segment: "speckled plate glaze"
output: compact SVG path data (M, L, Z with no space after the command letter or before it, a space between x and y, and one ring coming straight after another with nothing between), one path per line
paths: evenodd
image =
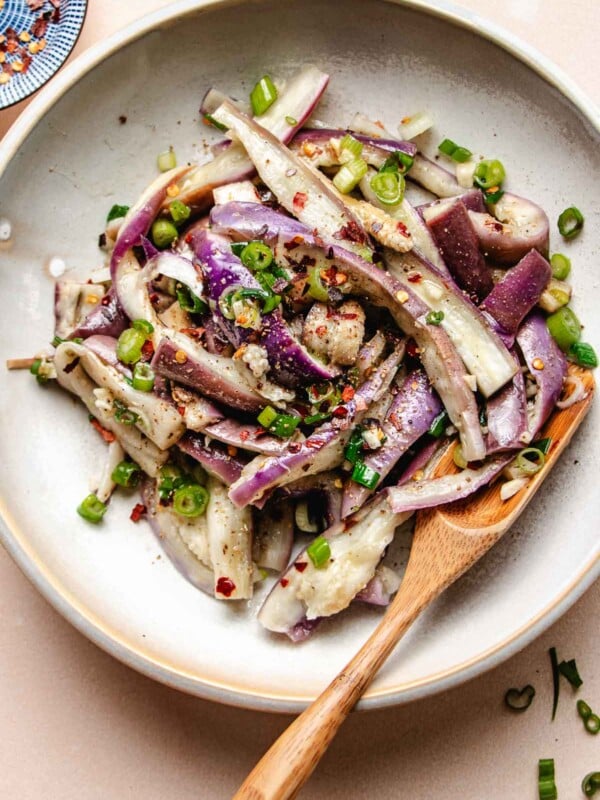
M29 32L36 19L44 15L50 16L58 10L58 21L49 23L42 37L32 37L30 41L17 43L24 46L31 61L26 71L14 73L7 83L0 83L0 109L6 108L24 99L42 87L59 69L72 51L78 39L85 19L87 8L87 0L62 0L59 9L55 9L49 1L33 12L24 0L4 0L3 6L0 10L0 34L5 35L7 30L12 28L18 34ZM29 44L38 45L40 38L44 40L44 49L29 55ZM13 59L7 55L7 62Z
M510 189L543 203L553 221L563 207L575 203L586 213L585 231L575 242L564 246L554 228L552 246L572 256L577 310L586 324L586 339L600 345L598 249L600 241L597 178L600 173L599 115L557 70L518 41L477 18L438 3L367 0L262 0L246 3L187 1L169 6L87 52L39 94L0 146L0 214L13 220L13 248L0 252L1 358L28 356L51 338L53 288L45 267L50 257L61 256L74 271L100 263L96 239L111 204L131 202L155 173L156 154L172 143L181 160L196 157L212 133L199 123L197 107L207 85L242 96L264 72L284 76L309 59L331 73L331 84L318 118L343 126L358 109L393 126L405 114L428 108L437 120L432 146L445 135L507 165ZM81 407L59 391L40 389L27 373L3 373L0 382L0 504L4 545L46 598L82 632L119 659L159 681L214 700L265 710L298 711L314 698L363 641L381 615L372 609L356 608L323 625L312 639L299 647L266 634L255 621L258 599L242 607L213 601L192 588L164 558L145 523L134 525L127 519L133 500L116 497L102 526L89 526L74 513L104 449ZM526 644L568 608L600 572L598 556L600 409L594 409L538 497L508 536L419 620L379 674L360 705L364 708L404 702L450 687L495 665Z

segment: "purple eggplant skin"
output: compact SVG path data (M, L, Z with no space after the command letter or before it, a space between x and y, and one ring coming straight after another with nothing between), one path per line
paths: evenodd
M289 146L291 150L299 151L317 165L328 166L341 163L334 150L330 145L330 139L341 140L347 132L339 129L316 129L304 128L295 135ZM351 133L352 137L359 141L363 146L361 157L371 165L380 168L391 154L397 151L401 152L412 157L416 156L417 148L414 143L405 141L384 138L380 139L355 133Z
M209 436L225 444L265 455L279 455L286 449L288 444L286 440L265 434L264 429L257 425L242 423L232 419L223 419L205 428L204 432Z
M117 338L129 325L129 320L120 304L112 286L103 299L88 315L79 327L72 332L70 338L80 338L85 339L93 335L99 335Z
M370 453L363 454L363 462L380 474L379 484L410 446L429 430L435 418L439 415L443 408L439 399L432 389L426 374L421 370L413 370L403 381L388 411L382 427L386 439L380 448ZM347 517L361 507L373 491L349 480L344 490L342 506L342 517Z
M526 318L517 335L516 340L529 370L537 385L537 391L532 408L528 411L528 423L530 440L537 434L554 409L556 403L560 396L567 371L567 360L549 332L544 317L540 312L534 311Z
M303 224L295 219L258 203L233 201L225 204L214 206L210 213L210 223L212 231L245 241L259 239L269 244L276 242L280 235L291 242L296 236L302 237L308 232L308 228Z
M404 513L440 505L466 498L482 487L487 485L515 457L511 454L499 454L492 456L476 469L466 468L457 474L444 476L437 478L412 481L401 486L390 487L386 491L389 506L394 513Z
M487 427L486 444L488 455L500 451L520 448L529 441L527 411L527 401L524 378L520 367L513 380L487 401L486 406ZM518 364L518 359L514 357Z
M538 302L552 275L550 264L537 250L532 249L496 283L493 289L480 306L481 310L487 312L499 325L504 339L515 336L524 318Z
M200 562L189 549L176 531L172 530L170 525L164 526L169 520L164 520L164 525L159 518L159 510L156 481L145 478L140 487L142 501L146 507L148 521L152 530L163 550L169 559L182 575L194 586L210 596L214 596L214 578L212 570Z
M491 272L487 265L479 249L479 242L465 205L459 200L450 204L430 207L425 213L425 220L445 263L459 287L469 295L481 301L491 292L494 286Z
M152 367L156 373L198 391L203 395L236 409L253 413L259 413L265 405L264 400L258 395L248 390L239 380L239 376L232 368L233 362L229 359L209 353L198 346L186 354L186 360L181 364L177 357L181 349L167 338L162 338L157 348L151 363Z
M318 495L325 499L325 515L328 528L341 521L342 493L340 487L342 482L338 474L334 471L328 471L305 477L284 486L277 490L275 498L287 501L313 495Z
M180 450L193 458L203 466L209 474L221 481L228 486L238 480L241 475L244 464L241 460L231 455L223 448L217 445L206 446L204 435L189 431L176 443Z
M481 190L473 188L464 192L456 197L440 199L416 207L416 209L421 215L426 214L429 209L433 209L448 205L456 201L461 201L467 210L479 213L487 213L487 209L483 198L483 194Z
M543 209L531 201L506 191L493 208L494 215L470 212L469 216L478 236L480 249L486 258L500 265L507 266L514 266L532 249L538 250L542 256L547 257L549 248L549 220Z
M83 341L84 346L94 353L105 363L115 368L122 374L131 379L132 375L131 369L122 363L117 356L117 339L109 336L96 334L89 337Z
M398 479L397 485L401 486L414 479L417 473L421 474L425 471L436 455L443 447L447 446L447 439L441 438L432 438L431 440L424 443L408 463Z

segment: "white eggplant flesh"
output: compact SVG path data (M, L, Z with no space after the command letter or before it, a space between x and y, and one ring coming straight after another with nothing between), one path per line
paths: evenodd
M125 459L125 451L120 443L116 440L108 444L107 452L107 456L98 482L98 486L95 492L96 497L102 502L106 503L117 486L112 479L112 473L119 463Z

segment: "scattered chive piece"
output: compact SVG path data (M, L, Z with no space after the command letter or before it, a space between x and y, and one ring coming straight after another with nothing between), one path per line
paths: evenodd
M558 668L558 661L555 647L551 647L549 650L549 654L551 662L553 683L553 697L552 720L554 720L556 713L559 697L560 686L559 681L560 674Z
M133 425L139 420L139 415L130 409L118 400L114 400L114 406L115 410L114 417L117 422L129 426Z
M175 153L171 146L168 151L163 152L158 155L157 160L157 165L160 172L166 172L173 168L177 166L177 161Z
M134 487L138 484L141 474L140 467L135 462L127 461L121 461L114 469L111 475L111 480L118 485L128 488Z
M463 163L469 160L472 155L471 151L464 147L458 146L454 151L451 157L455 162L459 163Z
M54 336L51 343L53 347L57 347L62 343L66 341L66 339L64 339L58 336Z
M519 712L522 712L528 709L532 702L535 696L535 691L534 687L530 685L526 685L523 689L512 688L507 691L504 698L505 703L509 709Z
M580 717L585 721L592 713L590 706L586 702L582 700L577 700L577 710Z
M594 368L598 366L598 359L595 350L590 344L582 342L575 342L570 346L568 353L569 358L580 366L588 368Z
M38 376L39 371L41 366L42 360L41 358L36 358L31 365L29 370L32 375Z
M119 219L125 217L125 216L129 210L129 206L125 205L120 205L115 204L111 208L108 213L106 221L108 223L115 219Z
M257 83L251 91L250 98L252 108L254 116L259 116L266 112L270 106L274 103L278 95L277 90L270 76L264 75Z
M285 120L289 126L294 126L298 124L298 120L292 116L289 115L285 117Z
M181 201L179 200L174 200L169 205L169 211L172 219L175 224L179 224L185 222L190 216L191 212L191 208Z
M560 672L569 682L574 688L579 688L583 683L578 671L575 659L567 661L562 661L558 667Z
M315 538L307 548L307 554L316 568L323 568L331 557L331 551L329 543L322 535Z
M346 194L353 190L360 181L366 174L368 170L368 164L361 158L356 158L343 164L333 179L333 184L341 193Z
M263 411L258 415L257 420L258 422L263 428L268 429L272 423L277 419L278 413L272 406L268 406L263 409Z
M488 190L497 187L499 188L506 176L504 167L500 161L496 160L483 160L477 164L474 174L474 185L484 190Z
M360 455L363 447L362 428L361 426L357 426L354 430L349 440L344 452L345 459L354 465L360 460Z
M122 332L119 337L117 343L116 354L120 361L127 364L133 364L140 360L142 353L142 349L146 341L146 335L141 331L134 328L129 328Z
M265 244L258 241L254 241L247 244L242 250L239 256L244 266L253 271L259 271L267 268L273 263L273 251Z
M403 198L405 190L405 180L402 174L398 172L384 171L386 172L380 172L373 176L370 181L370 186L379 201L385 205L394 205L400 203Z
M581 335L581 324L578 318L570 307L566 306L560 309L549 316L546 321L550 333L563 352L569 352L571 346L578 342Z
M538 786L539 800L557 800L557 791L555 783L554 759L540 759L538 765Z
M458 146L455 142L447 138L438 145L438 150L445 155L451 157L454 152Z
M486 203L493 205L497 203L501 198L504 194L504 190L498 189L497 191L489 190L484 191L484 199Z
M258 423L264 428L275 435L281 438L289 438L293 434L301 420L299 415L284 414L278 413L272 406L267 406L257 417Z
M137 319L132 322L132 328L136 330L149 335L154 332L154 326L148 321L144 319Z
M375 489L380 478L380 474L365 463L359 460L356 460L351 476L353 481L369 489Z
M541 452L545 455L547 455L552 445L552 441L551 437L547 437L534 441L531 445L531 447Z
M87 521L96 524L100 522L107 510L107 505L97 498L95 494L90 494L85 498L77 508L77 513Z
M193 518L202 515L206 510L210 496L207 489L197 484L189 484L176 489L173 496L173 508L176 513L187 518Z
M320 412L304 417L303 422L305 424L311 425L319 423L328 419L332 416L328 413Z
M232 242L230 246L232 253L238 257L240 257L245 247L247 246L248 242Z
M440 438L444 434L445 430L449 423L449 418L447 412L444 410L435 418L428 432L432 436L436 438Z
M182 284L176 286L176 296L181 308L189 313L205 313L208 309L207 304L193 293L191 291L187 286Z
M430 311L426 317L426 322L431 325L438 326L440 325L444 318L444 311Z
M458 163L464 163L472 157L472 152L466 148L458 145L450 139L444 139L438 147L439 151L448 156Z
M173 222L166 219L157 219L152 223L151 233L152 239L157 248L162 249L170 246L178 237L178 232Z
M574 206L572 206L565 209L558 217L558 229L561 235L567 239L575 238L579 234L583 227L584 223L584 218L580 210Z
M583 794L587 797L592 797L600 788L600 772L593 772L588 774L583 778L581 786Z
M355 158L359 158L361 156L363 149L363 144L349 133L347 133L341 138L339 147L340 151L345 151L350 154Z
M310 297L321 302L327 302L329 298L328 291L321 278L321 269L318 265L313 267L309 267L307 281L308 289L308 293Z
M155 378L155 374L150 365L146 363L139 362L135 364L133 372L132 388L136 390L146 392L150 392L154 388Z
M227 131L227 126L222 124L218 121L209 113L204 113L204 119L214 127L222 132Z
M584 720L584 727L589 733L593 735L597 735L600 730L600 717L593 713Z
M570 273L571 267L571 260L563 254L559 253L556 253L551 256L550 262L552 271L552 276L557 280L565 280Z
M514 466L525 475L530 476L537 474L542 468L545 462L545 454L540 450L533 447L528 447L520 451L513 461Z

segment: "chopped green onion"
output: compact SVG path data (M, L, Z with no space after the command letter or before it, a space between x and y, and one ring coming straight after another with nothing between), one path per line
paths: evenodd
M552 445L552 438L546 437L532 442L531 447L541 452L545 455L547 455Z
M160 172L166 172L172 169L177 166L177 161L175 153L171 146L168 151L163 152L158 155L157 160L157 165Z
M181 308L189 313L205 313L208 309L207 304L190 290L188 287L182 284L178 284L176 288L176 296Z
M574 659L567 661L562 661L558 667L560 672L569 682L576 689L580 687L583 683L583 681L580 676L577 668L576 661Z
M394 151L394 155L399 163L399 168L400 172L404 173L408 172L414 163L414 157L408 154L401 151Z
M364 462L357 460L354 465L351 475L351 479L355 482L369 489L374 489L379 481L381 474L374 470Z
M122 332L119 337L117 343L116 354L120 361L127 364L133 364L140 360L142 353L142 349L146 341L146 335L140 331L133 328L129 328Z
M434 419L428 433L432 436L436 438L441 438L445 431L449 423L449 417L446 411L444 410Z
M327 302L329 298L327 289L323 283L321 276L321 269L318 265L313 267L309 267L307 281L309 296L318 301L323 302Z
M474 185L484 190L491 189L495 187L500 187L505 178L505 170L501 162L497 160L483 160L477 164L474 174Z
M344 194L346 194L353 190L360 181L366 174L368 170L368 164L361 158L356 158L344 164L343 164L333 179L333 183L337 190Z
M567 306L565 306L549 316L546 321L550 333L563 352L569 352L571 346L579 341L581 334L581 325L579 320L571 308Z
M439 151L453 159L455 162L462 163L467 162L472 155L472 152L466 148L458 145L450 139L444 139L438 147Z
M560 253L556 253L551 256L550 261L553 277L558 280L565 280L569 275L571 268L571 260L563 254Z
M587 797L592 797L600 788L600 772L593 772L587 774L582 781L581 787L583 794Z
M468 463L463 454L462 448L460 444L456 444L453 451L453 461L456 466L460 469L467 469Z
M278 413L273 407L267 406L260 413L257 418L258 423L265 429L269 429L270 425L277 419Z
M487 204L493 205L497 203L505 193L501 188L496 191L492 191L488 190L484 192L484 199Z
M540 759L538 766L538 786L539 800L557 800L557 791L555 783L554 759Z
M294 432L301 421L301 417L297 415L283 414L278 414L276 419L270 426L268 431L281 438L289 438Z
M560 233L564 238L569 239L576 237L582 229L584 224L584 218L581 212L578 208L571 206L564 210L558 217L558 228Z
M145 392L149 392L153 389L155 381L155 374L149 364L141 362L137 362L134 367L132 385L133 389Z
M549 650L549 654L551 662L553 685L553 697L552 720L556 719L555 718L559 697L560 685L559 681L560 675L558 668L558 661L555 647L551 647Z
M597 735L600 730L600 717L593 713L584 720L584 726L586 730L593 735Z
M135 487L139 482L141 471L139 465L134 462L128 461L121 461L114 469L111 475L111 480L118 485L128 488Z
M77 508L77 512L81 517L90 522L96 524L100 522L107 510L107 505L97 498L95 494L90 494L85 498Z
M217 121L210 113L206 113L203 115L205 120L217 129L223 132L227 131L227 126Z
M350 134L345 134L340 141L339 149L343 155L348 154L348 160L352 160L352 158L358 158L361 156L363 149L363 144Z
M243 264L250 270L255 271L266 269L273 263L273 252L268 246L258 241L254 241L247 244L241 252L240 257Z
M51 345L55 347L55 348L59 346L59 345L67 340L62 338L58 336L54 336L51 342Z
M303 422L305 424L311 425L320 423L330 418L331 414L328 412L326 413L320 412L304 417Z
M271 312L280 304L282 299L281 295L276 294L272 294L265 299L262 308L263 314L267 314Z
M403 198L405 190L405 178L398 172L393 172L388 171L384 172L380 172L373 176L370 181L370 186L379 201L385 205L394 205L400 203Z
M129 206L124 205L120 205L114 204L108 213L106 221L108 223L116 219L124 218L129 210Z
M206 510L210 496L208 490L204 487L197 484L190 484L176 489L173 496L173 508L175 512L182 516L189 518L194 518L203 514Z
M528 709L532 702L535 696L535 691L534 687L530 685L526 685L523 689L512 688L507 691L504 698L506 705L512 710L522 712Z
M540 305L546 310L554 312L568 304L570 300L570 293L556 286L546 288L544 295L547 293L551 296L554 307L545 307L541 298ZM546 306L548 302L546 299Z
M586 702L582 700L577 700L577 710L580 717L585 721L592 713L590 706Z
M114 406L115 410L114 417L117 422L129 426L133 425L139 420L139 415L130 409L118 400L114 400Z
M513 464L523 475L532 476L541 470L545 462L545 454L540 450L533 447L529 447L520 451L514 460Z
M230 246L232 253L238 257L239 257L249 242L233 242Z
M251 91L250 98L253 114L259 116L266 112L270 106L274 103L278 96L277 90L270 76L265 75L258 81Z
M185 222L190 216L191 212L191 208L181 201L179 200L174 200L169 205L169 211L172 219L175 224L179 224Z
M177 229L173 223L166 219L162 218L154 221L152 225L151 232L152 241L153 241L157 248L162 249L168 247L177 239L178 235Z
M38 376L39 371L42 363L42 359L40 358L36 358L32 363L29 370L32 375Z
M132 322L132 328L148 335L152 334L154 331L154 326L148 321L144 319L137 319Z
M285 117L285 119L286 123L291 126L294 126L298 124L298 120L292 116L289 115Z
M579 365L586 368L594 368L598 366L598 359L595 350L590 344L582 342L576 342L569 347L568 355L570 359Z
M357 426L352 433L344 452L345 459L354 465L360 460L363 447L362 428L361 426Z
M439 326L444 318L444 311L430 311L426 317L426 323L435 326Z
M329 543L322 535L315 538L307 548L306 552L316 569L317 568L321 568L325 566L331 557L331 551Z

